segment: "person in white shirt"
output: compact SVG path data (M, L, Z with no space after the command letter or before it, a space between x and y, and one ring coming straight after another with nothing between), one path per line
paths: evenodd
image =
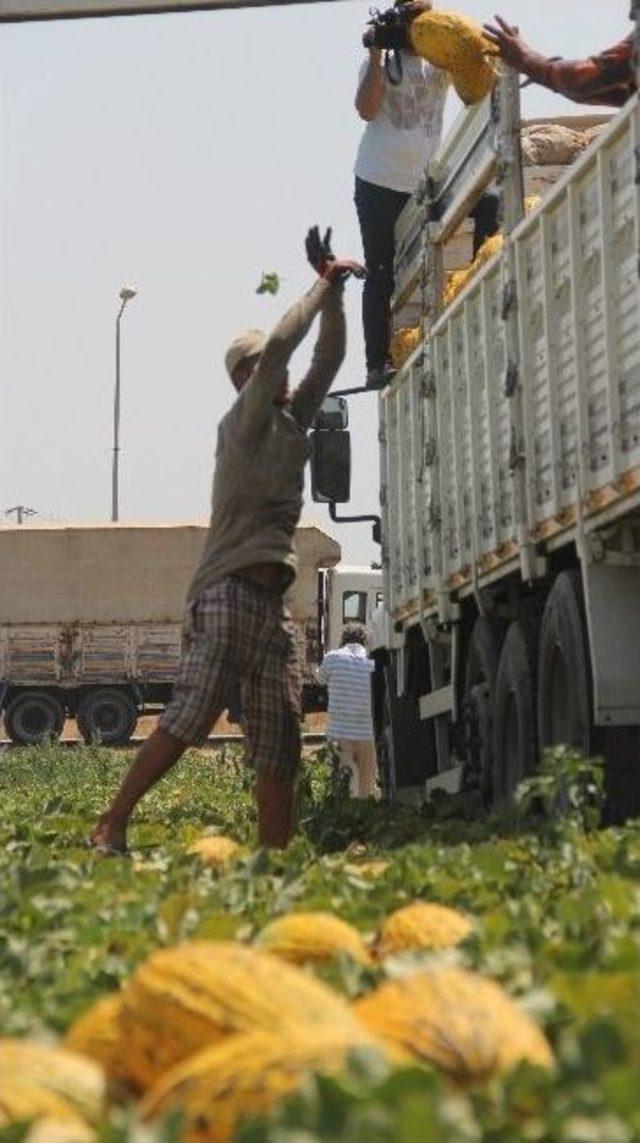
M328 652L317 672L317 679L328 686L328 711L327 738L336 745L341 766L350 772L350 788L353 796L364 798L377 796L377 765L374 741L371 698L371 685L374 663L368 657L366 647L367 638L365 626L358 623L346 624L343 630L340 649Z
M363 321L368 387L376 389L385 385L394 373L388 361L390 337L390 305L394 284L394 233L397 220L408 199L417 188L426 164L434 157L440 145L449 76L408 50L402 50L402 78L398 87L391 84L385 72L381 50L372 46L368 51L368 60L362 65L355 102L357 112L366 123L357 154L355 166L355 202L361 230L367 274L363 296ZM407 6L415 16L432 8L431 0L410 0Z

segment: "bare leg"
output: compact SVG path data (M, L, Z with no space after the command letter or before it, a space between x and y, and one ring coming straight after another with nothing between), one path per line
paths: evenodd
M293 829L295 794L295 782L291 779L277 779L266 776L256 778L255 792L258 816L258 834L260 844L270 848L285 849L290 839Z
M91 841L94 846L107 846L116 850L125 850L127 826L132 812L139 801L179 759L186 748L185 744L158 726L141 747L109 809L101 816L91 835Z
M374 741L363 740L358 743L358 766L360 777L360 797L364 798L377 797L378 792L377 785L377 762Z

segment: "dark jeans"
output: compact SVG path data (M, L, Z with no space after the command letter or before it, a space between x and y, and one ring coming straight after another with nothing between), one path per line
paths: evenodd
M367 370L384 367L388 359L390 335L390 304L394 286L394 233L396 221L411 195L374 185L356 177L355 202L361 231L365 264L368 272L363 291L362 312Z

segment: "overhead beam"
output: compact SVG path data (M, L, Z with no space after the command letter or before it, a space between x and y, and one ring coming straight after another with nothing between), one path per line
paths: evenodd
M0 0L0 23L7 23L78 18L124 16L207 10L225 10L241 8L281 6L296 3L337 3L343 0Z

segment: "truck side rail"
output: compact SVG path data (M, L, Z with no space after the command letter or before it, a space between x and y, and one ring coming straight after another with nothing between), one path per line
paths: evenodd
M383 534L383 557L390 611L396 620L435 612L445 622L457 593L474 591L513 570L529 580L544 568L539 555L640 504L640 291L638 287L638 255L640 248L640 196L637 157L640 143L640 111L636 95L561 180L531 217L518 224L517 204L505 198L509 225L504 248L435 321L419 348L380 398ZM440 220L423 217L420 273L432 314L437 271L428 258L457 216L453 209ZM459 179L455 203L465 203L464 179Z

